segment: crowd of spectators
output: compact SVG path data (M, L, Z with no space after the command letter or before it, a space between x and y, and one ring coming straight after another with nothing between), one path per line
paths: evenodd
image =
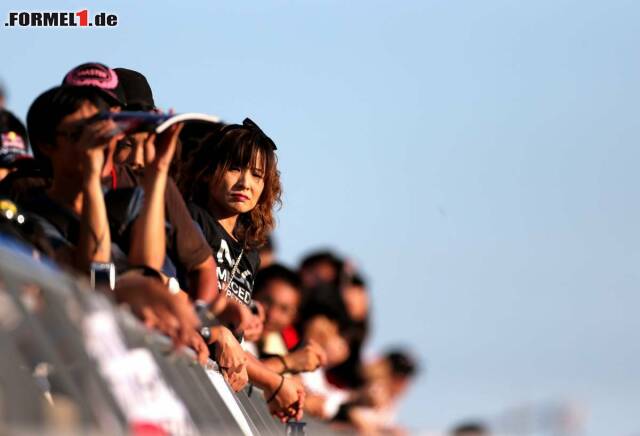
M20 242L29 255L70 272L119 303L124 303L149 328L170 336L176 347L192 347L201 362L214 359L231 388L238 391L251 384L261 388L272 415L283 422L302 419L305 413L339 427L369 434L401 431L394 418L397 403L417 371L412 355L396 347L368 360L363 354L371 323L371 293L366 279L348 260L328 250L311 253L295 266L279 264L272 237L282 192L276 144L251 118L235 123L192 122L175 124L160 134L144 129L125 132L109 114L128 112L160 113L145 75L132 70L90 62L60 73L57 81L33 100L26 115L26 127L8 109L0 109L0 237Z

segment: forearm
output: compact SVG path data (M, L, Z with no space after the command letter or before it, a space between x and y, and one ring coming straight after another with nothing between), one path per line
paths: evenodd
M111 262L111 242L106 208L101 186L99 173L97 174L90 174L85 177L83 183L83 200L79 231L78 246L76 254L76 266L83 272L88 272L92 262Z
M261 363L270 370L279 374L282 374L287 371L288 368L285 365L284 356L276 356L274 357L269 357L261 359L260 360Z
M192 296L207 303L212 303L215 298L218 294L217 283L217 276L216 265L213 257L209 256L205 261L188 273L188 286Z
M133 224L130 250L128 260L131 265L144 265L159 270L163 267L166 250L165 211L165 202L164 198L167 179L167 172L151 167L146 167L143 181L144 197L144 204L139 216Z
M263 389L267 389L272 391L277 388L281 381L281 375L270 369L259 360L249 353L247 353L247 370L250 382Z

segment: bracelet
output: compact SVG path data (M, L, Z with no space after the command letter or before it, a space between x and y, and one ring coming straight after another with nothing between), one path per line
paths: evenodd
M282 364L284 369L283 370L281 373L282 374L289 372L290 372L290 370L283 355L275 354L274 357L278 358Z
M284 383L285 379L285 378L282 374L281 376L281 380L279 385L272 395L271 396L267 401L267 403L269 403L274 400L277 395L280 391Z

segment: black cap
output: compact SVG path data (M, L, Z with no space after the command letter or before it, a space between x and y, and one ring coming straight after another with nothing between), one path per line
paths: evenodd
M115 71L103 64L94 62L90 62L77 66L67 73L63 79L62 86L79 87L92 87L98 90L112 106L125 106L124 92L119 84L118 76Z
M145 76L139 72L130 69L122 68L115 68L114 70L118 77L120 85L124 93L126 103L125 107L127 110L146 111L150 111L155 109L155 104L151 88Z

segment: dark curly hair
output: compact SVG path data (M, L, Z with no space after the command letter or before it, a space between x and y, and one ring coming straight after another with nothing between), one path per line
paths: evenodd
M252 122L246 120L242 125L236 124L224 126L217 126L208 133L189 151L183 164L178 168L176 177L179 189L186 200L192 202L207 210L210 198L209 181L220 182L226 172L232 167L238 167L244 169L255 167L259 157L261 157L264 174L264 188L255 208L239 216L233 235L248 248L256 249L263 245L275 226L274 209L282 205L281 198L282 191L275 150L275 144Z

